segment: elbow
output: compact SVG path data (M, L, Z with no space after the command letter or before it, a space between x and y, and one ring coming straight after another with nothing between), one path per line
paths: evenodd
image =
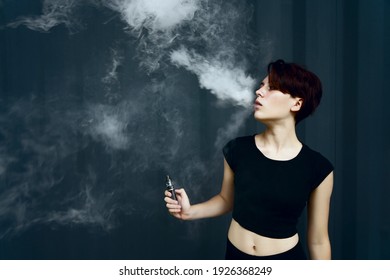
M318 247L327 246L330 244L330 240L328 235L326 234L318 236L315 237L308 235L307 241L307 245L310 247Z
M220 193L219 195L223 202L223 214L225 214L231 212L233 209L233 199L230 199L224 196Z
M314 239L308 238L308 239L307 243L310 255L310 259L317 260L330 260L331 258L331 246L330 241L328 237L323 237L325 238L318 238Z

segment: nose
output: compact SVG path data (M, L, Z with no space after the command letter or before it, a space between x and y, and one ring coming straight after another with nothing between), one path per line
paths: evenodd
M257 97L264 97L265 92L264 91L261 86L257 91L256 89L256 93L255 91Z

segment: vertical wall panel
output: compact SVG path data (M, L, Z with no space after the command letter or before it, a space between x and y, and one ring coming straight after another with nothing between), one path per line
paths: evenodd
M357 91L357 98L358 102L356 123L357 127L357 206L356 218L357 222L356 258L361 259L374 259L379 257L381 249L380 222L382 215L380 197L384 187L386 163L383 158L384 138L384 132L389 126L385 119L382 104L387 94L383 89L380 81L381 77L380 73L384 72L384 60L383 37L384 19L382 11L384 6L384 1L374 1L361 0L359 14L358 66Z
M383 125L382 127L383 131L383 147L382 158L384 166L382 169L384 177L383 182L380 182L381 186L380 200L381 207L379 210L381 214L380 227L381 244L380 245L381 254L378 256L373 256L382 259L390 259L390 235L390 173L390 126L389 122L390 118L390 112L388 104L390 104L389 85L390 63L390 52L388 51L390 44L390 19L388 15L390 8L390 1L384 1L384 7L380 15L384 18L383 35L383 40L382 49L384 54L383 63L383 72L378 74L378 79L381 79L382 91L383 95L382 110L383 115L382 119Z
M320 106L313 116L306 120L306 126L307 130L305 137L308 144L319 151L329 159L334 165L336 169L335 173L338 175L337 171L339 167L336 161L336 129L337 125L336 116L336 107L340 106L339 83L339 77L337 73L340 63L337 59L337 52L340 48L339 41L337 36L338 28L338 21L340 9L337 0L331 1L307 1L307 39L305 43L307 51L305 54L308 67L320 77L323 85L323 96ZM330 222L329 226L330 236L333 247L333 257L337 257L339 243L337 233L338 227L335 222L336 212L335 204L338 198L339 188L338 179L335 183L330 214Z
M358 14L359 8L356 1L347 0L343 2L343 19L341 28L343 32L342 51L342 87L338 94L341 99L341 114L339 120L340 130L337 131L342 133L336 136L340 140L338 152L341 153L341 167L338 172L341 179L339 187L342 191L341 196L342 211L336 215L342 215L342 222L339 226L342 233L342 259L354 259L356 255L356 216L357 206L356 202L357 190L357 180L356 176L357 168L357 125L356 121L357 109L357 83L358 75L357 71L358 67L358 22L359 24Z

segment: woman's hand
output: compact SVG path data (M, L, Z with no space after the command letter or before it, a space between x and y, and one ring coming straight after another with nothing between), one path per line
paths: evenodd
M191 205L188 197L184 189L182 188L180 189L175 189L177 200L178 201L171 199L172 195L169 191L165 190L165 196L164 201L166 202L166 206L170 214L176 218L183 220L185 220L189 219L190 215L190 211Z
M165 190L165 198L166 206L170 214L175 217L182 220L192 220L205 218L216 217L227 213L232 210L233 206L234 192L234 174L227 162L224 159L224 174L221 191L210 199L204 202L191 205L188 197L184 189L175 189L178 201L171 199L172 195L169 191Z

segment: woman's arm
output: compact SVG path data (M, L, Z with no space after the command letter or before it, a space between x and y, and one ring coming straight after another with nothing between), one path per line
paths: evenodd
M233 206L234 186L234 174L228 163L224 159L224 172L222 185L220 193L216 195L209 200L205 202L193 205L190 204L189 199L184 189L177 189L176 192L178 201L173 200L170 198L171 194L166 191L165 194L165 201L169 212L176 218L184 220L190 220L213 217L221 215L231 211Z
M328 231L329 210L330 206L330 200L333 188L333 172L331 172L315 190L311 193L308 205L308 218L307 241L310 257L310 259L331 259L331 248Z

